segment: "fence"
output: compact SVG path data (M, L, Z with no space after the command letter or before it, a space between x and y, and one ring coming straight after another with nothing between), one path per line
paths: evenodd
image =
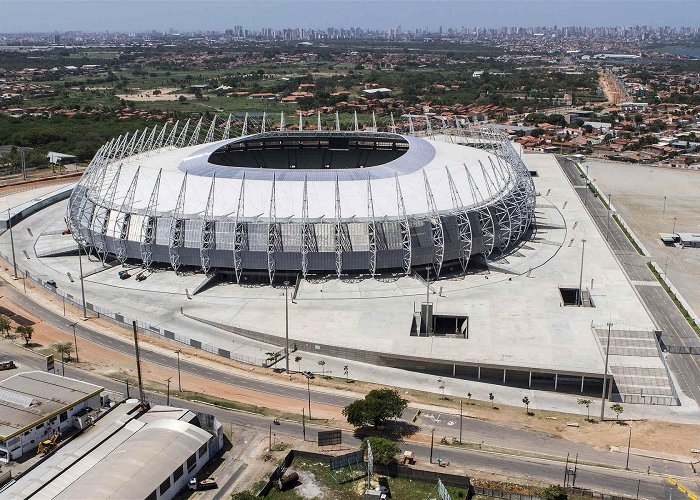
M131 327L134 320L136 322L137 330L150 336L164 338L229 359L246 364L265 367L266 363L262 358L257 358L239 355L226 350L190 337L135 318L130 318L120 313L96 305L86 301L85 306L87 310L96 314L98 318L104 318L120 326ZM83 304L81 299L56 287L47 285L44 280L18 265L17 272L41 286L46 290L55 294L76 307L82 308ZM12 265L12 259L0 252L0 257Z

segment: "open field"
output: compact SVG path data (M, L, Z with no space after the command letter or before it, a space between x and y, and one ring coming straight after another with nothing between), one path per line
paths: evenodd
M611 194L612 205L640 239L657 263L677 288L696 313L700 310L700 249L666 246L659 239L659 232L669 233L673 231L697 233L700 228L700 211L697 204L697 196L700 191L700 172L591 160L585 163L589 168L590 176L606 194Z

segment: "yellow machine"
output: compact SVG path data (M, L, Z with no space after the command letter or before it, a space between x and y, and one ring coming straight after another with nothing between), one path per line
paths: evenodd
M55 432L50 439L45 440L40 443L37 449L37 454L45 455L46 454L53 450L60 441L61 440L60 433Z

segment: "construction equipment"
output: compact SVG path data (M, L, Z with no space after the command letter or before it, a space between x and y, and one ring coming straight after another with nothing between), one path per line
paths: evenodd
M60 433L58 431L53 434L51 438L40 442L40 443L37 449L37 454L45 455L53 450L57 445L61 439Z

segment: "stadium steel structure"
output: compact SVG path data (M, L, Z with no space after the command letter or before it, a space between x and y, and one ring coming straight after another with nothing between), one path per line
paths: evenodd
M360 129L355 114L353 130L341 130L339 116L332 125L323 127L320 114L314 123L305 123L300 115L298 125L286 126L283 113L274 125L265 113L255 119L247 114L241 118L188 120L119 136L101 147L72 193L67 212L67 223L78 243L104 260L139 262L145 268L165 264L176 270L199 268L206 274L226 273L241 281L242 276L262 275L272 283L276 275L368 275L430 269L431 276L439 276L448 267L464 271L477 254L493 259L512 248L528 231L534 217L535 193L530 173L505 135L493 128L461 119L407 115L380 131L373 114L372 124Z

